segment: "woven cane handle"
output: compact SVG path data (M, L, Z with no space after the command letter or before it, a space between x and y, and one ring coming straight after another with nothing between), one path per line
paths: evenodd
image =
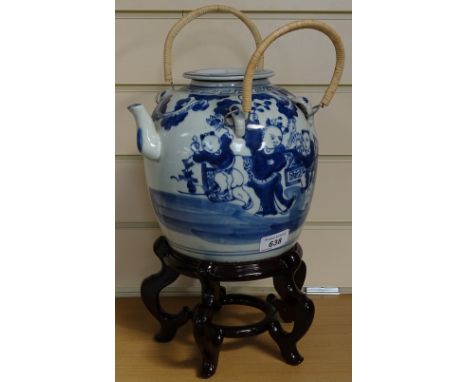
M335 30L328 25L320 21L310 20L303 20L287 24L276 30L266 37L261 44L257 48L250 60L246 70L243 86L243 92L242 107L245 114L251 111L252 97L252 89L253 77L258 61L262 58L265 51L274 41L283 35L299 29L314 29L320 31L328 36L333 43L336 51L336 63L334 72L330 83L321 101L321 106L328 106L335 93L344 69L344 60L345 56L344 47L340 37Z
M257 48L263 40L255 24L242 12L234 8L223 5L211 5L209 6L201 7L194 10L179 20L169 31L165 41L164 52L164 79L172 83L172 50L173 42L176 36L185 25L202 15L209 13L230 13L238 17L250 30L255 40ZM259 57L255 65L263 69L263 58Z

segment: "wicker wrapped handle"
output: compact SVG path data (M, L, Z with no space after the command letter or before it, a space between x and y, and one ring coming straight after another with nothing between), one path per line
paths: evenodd
M176 36L185 25L202 15L209 13L230 13L238 17L250 30L254 38L257 47L261 44L262 38L255 24L242 12L234 8L223 5L211 5L198 8L192 11L178 21L169 31L165 41L164 52L164 79L172 83L173 79L172 74L172 50L173 42ZM263 69L263 57L259 57L255 66Z
M335 93L344 69L344 63L345 53L343 44L341 39L337 32L327 24L320 21L312 20L303 20L286 24L268 35L258 47L252 56L246 69L243 86L243 91L242 108L245 114L251 112L252 96L252 89L253 77L257 64L262 57L266 49L277 39L283 35L299 29L314 29L322 32L330 38L334 45L336 52L336 63L334 72L330 83L321 101L321 106L328 106Z

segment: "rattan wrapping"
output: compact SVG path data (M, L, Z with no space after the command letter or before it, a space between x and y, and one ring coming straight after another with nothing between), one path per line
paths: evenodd
M223 5L211 5L195 9L179 20L169 31L165 41L164 52L164 79L172 83L173 79L172 74L172 48L174 39L183 27L193 20L207 13L230 13L238 17L250 30L254 38L257 47L261 44L262 38L255 24L242 12L234 8ZM263 68L263 58L259 57L254 67Z
M321 106L327 106L333 97L339 84L343 72L345 55L344 46L340 37L336 31L327 24L320 21L312 20L303 20L292 22L285 25L276 30L266 37L261 44L257 48L250 60L246 70L243 86L243 90L242 107L245 114L251 112L252 96L252 92L253 76L258 63L262 58L265 51L274 41L283 35L299 29L314 29L319 31L328 36L334 45L336 53L336 63L334 72L330 83L321 101Z

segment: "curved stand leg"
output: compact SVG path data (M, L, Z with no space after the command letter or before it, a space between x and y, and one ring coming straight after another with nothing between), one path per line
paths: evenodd
M160 330L154 337L157 342L168 342L173 339L179 327L186 323L191 318L191 313L188 307L184 307L178 314L172 314L165 312L161 305L159 297L161 290L175 281L179 275L175 270L167 266L164 262L164 258L167 254L169 249L167 242L164 238L159 238L154 244L154 251L157 257L161 260L162 266L161 271L147 278L142 282L141 289L141 296L145 305L150 312L159 322L161 326Z
M275 305L286 319L294 322L293 330L289 333L285 332L278 321L274 319L269 328L270 334L278 345L282 355L286 362L293 365L297 365L303 361L303 357L299 353L296 346L297 342L303 337L311 325L314 317L315 310L313 302L304 294L300 290L298 283L302 284L305 277L305 265L297 254L289 256L287 263L287 270L284 274L278 275L273 278L275 288L283 300L280 300L272 294L267 297L267 301Z
M298 269L297 270L294 277L296 285L299 290L302 290L305 280L306 276L306 272L307 270L306 265L304 261L301 261L301 262Z
M281 318L284 322L289 323L293 322L293 313L286 301L274 298L270 303L273 303L278 310L279 314ZM306 275L306 265L302 260L299 266L295 272L294 277L295 284L298 290L301 291L304 284L305 279ZM275 283L275 279L273 279L276 291L278 288Z
M223 299L225 294L225 289L220 286L219 282L201 278L202 290L202 302L196 306L193 315L193 332L195 340L202 354L202 358L201 377L206 378L210 377L215 373L217 366L220 348L224 338L223 331L219 328L213 327L211 324L213 313L221 308Z

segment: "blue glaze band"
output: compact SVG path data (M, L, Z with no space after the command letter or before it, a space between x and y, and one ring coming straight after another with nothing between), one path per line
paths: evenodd
M143 146L142 137L142 131L139 127L137 130L137 145L139 152L142 152L142 144Z

